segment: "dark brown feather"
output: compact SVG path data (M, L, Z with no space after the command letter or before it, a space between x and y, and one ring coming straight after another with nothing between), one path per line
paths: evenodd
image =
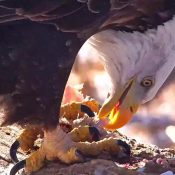
M175 1L173 0L127 0L122 3L119 1L112 0L113 4L111 7L111 10L108 18L104 23L102 26L102 29L111 28L113 28L117 30L124 29L131 29L131 31L137 30L143 32L151 28L155 28L159 25L161 25L165 22L171 19L175 13Z
M0 52L1 50L0 65L0 106L5 109L5 119L3 124L11 124L16 122L21 124L28 123L42 124L46 126L56 126L58 122L59 107L61 103L65 85L67 81L74 59L81 45L75 34L69 33L64 33L57 31L55 27L43 24L39 24L27 21L19 24L4 26L0 26Z
M27 18L34 21L42 22L56 25L60 29L64 31L71 31L78 32L83 29L86 29L91 27L97 23L99 28L105 28L112 27L120 29L124 27L131 26L132 22L132 28L140 30L141 25L146 31L149 28L153 28L163 23L172 18L175 12L175 0L60 0L62 1L54 0L37 0L39 1L32 0L28 1L24 0L2 0L0 3L0 15L4 9L13 9L13 13L7 13L10 19L0 17L0 23L3 23L7 21L11 21L25 19Z

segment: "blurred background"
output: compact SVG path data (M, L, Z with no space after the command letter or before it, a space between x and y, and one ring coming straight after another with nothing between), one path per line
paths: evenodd
M118 130L130 137L134 138L139 142L158 145L159 147L164 148L168 147L175 148L175 69L169 77L162 87L154 100L140 107L139 111L137 113L131 122L126 126ZM101 63L97 53L93 49L89 44L85 44L79 53L77 57L72 71L68 81L68 86L78 87L82 84L84 84L83 93L96 99L102 104L107 96L110 86L110 80ZM76 95L67 88L67 92L66 99L71 98L67 100L77 100Z

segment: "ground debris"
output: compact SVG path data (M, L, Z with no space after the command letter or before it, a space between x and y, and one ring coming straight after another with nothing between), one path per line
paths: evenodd
M131 146L132 150L132 155L130 159L127 163L123 164L118 163L114 160L109 159L109 156L105 155L99 155L98 157L88 158L86 162L69 165L64 164L59 161L52 162L48 162L44 168L37 172L31 175L48 175L46 174L53 175L89 175L121 175L125 174L130 175L159 175L169 171L175 173L175 150L167 148L165 149L159 149L157 146L138 143L133 139L128 138L117 132L110 135L110 136L114 134L121 139L127 142ZM11 167L12 167L12 163L9 157L9 148L21 130L17 127L10 127L0 128L0 174L4 175L8 174ZM18 156L20 160L24 159L26 156L25 154L19 151Z

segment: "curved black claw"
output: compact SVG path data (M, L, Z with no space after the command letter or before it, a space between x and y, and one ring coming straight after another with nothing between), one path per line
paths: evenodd
M14 175L20 170L24 168L26 164L26 160L23 160L19 162L14 165L10 171L10 175Z
M88 106L81 104L81 112L87 113L86 114L90 117L94 117L96 115L94 113Z
M121 140L117 140L116 144L121 147L121 150L119 152L115 153L113 153L111 154L112 158L119 163L121 163L121 164L129 162L131 153L131 149L129 145L125 142Z
M99 141L100 139L100 134L99 130L95 127L93 127L89 126L89 133L91 134L93 142L94 141Z
M19 162L19 161L16 154L18 149L20 146L20 144L18 140L17 140L11 145L10 150L10 156L11 160L15 163Z
M130 157L131 153L131 149L130 145L129 145L125 142L121 140L118 140L117 143L118 145L123 147L124 149L123 150L126 155L126 156Z

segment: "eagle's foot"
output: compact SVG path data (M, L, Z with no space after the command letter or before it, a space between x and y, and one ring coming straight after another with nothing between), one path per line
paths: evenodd
M65 163L72 163L85 161L85 156L96 156L103 152L104 151L109 153L113 155L117 155L119 157L129 157L130 155L130 148L125 142L118 140L115 138L108 138L95 142L96 141L88 142L85 140L89 138L89 136L90 132L88 128L89 127L81 127L77 129L75 129L71 132L67 134L58 126L55 130L49 131L45 131L44 134L44 140L40 148L35 152L30 155L26 160L26 166L25 168L26 172L31 172L39 170L44 164L45 161L48 160L50 161L58 159ZM83 133L85 133L86 137L82 137ZM75 133L81 133L80 135L78 134L78 135Z
M115 138L109 137L111 138L106 138L97 142L91 142L93 143L85 142L78 142L76 145L77 149L80 150L83 155L96 156L100 155L103 152L107 152L113 156L117 156L117 158L128 157L129 157L131 152L130 151L130 146L124 142Z
M44 131L44 139L42 144L40 148L35 152L30 155L26 160L26 165L25 169L28 173L39 170L44 164L45 161L48 160L50 161L58 159L62 161L62 162L69 163L79 162L83 161L83 158L79 151L77 150L76 143L72 141L72 140L69 134L67 134L58 126L56 129L47 131Z
M19 137L16 139L19 143L21 149L25 152L26 152L34 148L34 143L38 136L39 134L42 138L43 135L43 132L41 128L40 127L30 126L30 127L28 126L27 128L23 130Z

